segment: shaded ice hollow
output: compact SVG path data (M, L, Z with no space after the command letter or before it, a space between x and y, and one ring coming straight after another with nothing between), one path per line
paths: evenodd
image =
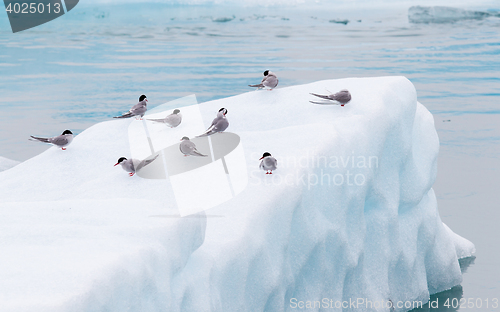
M0 174L0 230L2 249L0 256L0 311L293 311L290 301L343 300L363 298L373 301L427 301L430 294L446 290L462 282L458 258L469 257L474 251L473 244L453 232L441 222L432 185L435 179L439 143L432 116L417 100L416 89L404 76L329 80L266 91L257 91L199 104L206 127L221 107L228 108L229 130L239 135L244 150L249 179L247 188L238 196L216 207L196 215L180 218L168 180L149 180L129 176L114 164L118 158L131 154L126 131L133 120L108 121L94 125L77 136L66 152L53 148ZM348 88L353 98L346 106L309 104L310 92L324 93ZM278 169L269 176L259 169L259 159L266 150L278 159ZM389 311L385 308L361 308L365 311Z

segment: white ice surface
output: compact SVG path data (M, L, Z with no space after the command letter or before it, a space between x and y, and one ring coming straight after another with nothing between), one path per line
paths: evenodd
M115 120L97 124L78 135L66 151L53 148L0 174L0 311L69 311L296 311L290 305L290 299L310 301L323 299L344 300L359 298L399 301L427 300L429 294L448 289L460 283L462 278L457 258L471 255L474 246L441 223L432 186L436 176L436 161L439 145L431 114L417 100L414 86L404 77L383 77L330 80L269 91L256 91L229 98L203 103L200 107L205 125L209 124L220 107L228 108L229 131L239 134L244 149L249 178L248 186L240 195L202 214L179 218L173 193L168 180L150 180L128 176L119 166L113 167L119 157L130 155L128 128L135 120ZM344 107L309 104L310 92L326 94L326 89L335 92L346 87L352 94L352 101ZM258 170L259 159L266 150L278 158L278 168L272 176ZM341 186L326 182L327 175L346 178ZM347 182L348 175L366 178L362 185ZM378 160L370 167L358 166L359 161Z

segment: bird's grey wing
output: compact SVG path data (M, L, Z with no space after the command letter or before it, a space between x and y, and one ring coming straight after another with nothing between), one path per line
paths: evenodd
M32 136L30 136L34 141L38 141L46 143L50 143L49 138L44 138Z
M195 148L194 148L191 153L191 155L206 157L208 156L206 155L205 155L200 152Z
M313 93L309 93L312 95L322 98L322 99L331 100L331 98L329 96L321 95Z
M335 99L336 100L342 103L346 103L350 101L351 99L351 94L347 91L348 92L343 91L345 92L340 92L336 94Z
M148 121L152 121L157 122L166 123L166 118L162 119L147 119Z
M134 159L129 159L121 163L122 169L127 172L134 172L135 174L135 170L134 161L138 161Z
M261 160L259 167L260 169L265 170L264 167L264 160Z
M261 88L265 86L261 83L262 84L252 85L247 85L250 87L256 87Z
M135 115L144 115L144 114L147 110L147 105L142 101L135 105L130 109L130 112Z
M141 161L138 165L136 169L137 171L150 164L157 159L159 155L156 155L154 158L150 159L146 159Z
M177 127L181 122L181 116L179 116L176 114L171 114L164 119L166 124L167 124L172 127Z
M273 88L277 86L278 82L277 76L269 75L265 77L265 82L263 79L262 84L264 85L268 87L269 87Z
M129 118L134 116L134 114L129 111L129 112L126 113L120 116L112 117L115 118Z
M68 138L66 136L62 135L61 135L49 139L49 142L55 145L59 146L63 146L68 144Z
M195 147L194 143L193 143L189 141L182 141L180 145L180 151L184 154L188 155L191 154L191 153Z
M140 102L136 104L130 109L130 113L131 111L132 113L138 111L136 110L140 110L143 106L142 102Z
M321 102L309 101L310 103L322 105L340 105L340 103L334 102Z
M228 125L229 127L229 123L226 118L219 120L215 126L214 125L214 129L213 127L214 132L222 132L227 129Z

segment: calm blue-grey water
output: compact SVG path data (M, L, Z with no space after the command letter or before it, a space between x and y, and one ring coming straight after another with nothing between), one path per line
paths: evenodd
M69 128L77 134L93 124L110 119L136 103L138 95L146 93L151 107L194 92L200 102L234 95L249 91L248 84L260 81L263 70L270 69L279 74L280 86L300 84L323 79L394 75L405 75L416 85L420 102L433 113L441 142L438 177L435 187L442 218L453 230L476 244L476 260L465 264L464 283L439 297L490 300L490 306L468 310L479 311L500 311L491 305L492 298L500 298L499 205L500 95L500 17L492 16L485 18L442 23L409 23L408 5L371 7L360 5L336 7L331 4L247 6L233 4L217 5L168 5L156 3L102 4L92 2L79 4L73 11L54 21L25 32L11 34L6 14L0 18L0 155L17 160L24 160L36 155L48 147L26 140L31 135L56 135ZM498 12L500 4L472 6L467 9Z

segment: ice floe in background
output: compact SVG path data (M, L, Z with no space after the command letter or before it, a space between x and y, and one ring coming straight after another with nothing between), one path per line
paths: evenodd
M13 160L0 156L0 172L11 168L15 166L20 163L17 161Z
M413 6L409 8L408 15L409 21L412 23L446 23L455 22L463 20L468 20L472 19L479 20L491 17L500 17L500 13L496 12L478 11L466 10L458 8L441 6L423 7L425 6Z

